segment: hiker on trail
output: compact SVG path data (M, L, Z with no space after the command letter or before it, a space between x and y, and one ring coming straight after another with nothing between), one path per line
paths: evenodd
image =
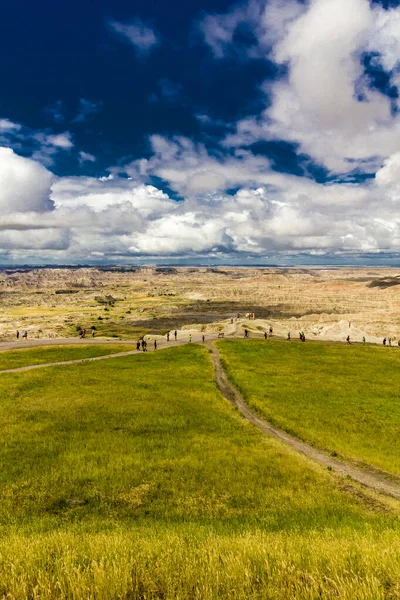
M95 327L92 327L91 330L91 335L93 339L95 336Z
M147 342L143 339L141 343L143 353L144 352L148 351L147 350Z
M138 340L136 344L136 348L138 352L140 350L141 342Z
M305 342L305 336L304 332L301 332L300 336L300 340L303 342Z
M202 337L202 341L204 344L205 340L205 336L203 333Z
M154 350L157 350L157 340L154 340Z
M264 339L266 340L268 336L267 332L265 330L264 335Z
M386 345L386 336L383 340L383 345Z
M192 341L192 334L189 334L189 343L193 342Z
M174 334L175 342L177 339L177 332L175 329Z
M244 332L244 338L248 338L249 337L249 333L247 329L245 329Z
M363 337L363 342L364 346L366 342L366 339L364 335Z
M22 338L27 340L28 336L28 334L26 330L24 330L22 334Z
M20 335L19 331L17 329L16 334L17 341L19 339Z
M291 334L289 331L287 335L287 340L290 341L291 339Z
M274 327L270 326L269 331L270 335L274 334L273 333L273 328Z
M168 332L167 331L166 338L167 342L169 342L170 337L170 333Z
M389 338L389 346L393 345L392 344L392 338Z
M346 339L348 345L349 343L350 345L350 335L348 335Z
M398 342L398 346L400 347L400 339Z

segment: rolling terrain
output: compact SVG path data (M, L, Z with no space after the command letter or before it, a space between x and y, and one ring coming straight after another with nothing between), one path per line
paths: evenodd
M3 373L0 378L0 422L3 432L0 459L3 464L0 511L0 590L4 598L154 598L337 598L397 598L399 589L399 503L318 465L277 440L265 436L233 409L215 385L213 367L208 348L191 343L155 352L54 367L27 372ZM260 384L254 393L264 390L265 347L280 355L280 364L296 366L296 352L304 352L304 345L294 342L292 354L284 355L285 341L218 341L231 378L237 378L243 391L252 364L251 379ZM10 355L24 355L27 362L38 361L37 349L0 353L4 367ZM71 346L67 359L79 350L79 360L102 346ZM320 359L315 352L324 345L311 344L307 360L310 370ZM379 366L380 350L369 346L361 349ZM379 418L380 408L370 400L370 419ZM329 345L344 357L351 347ZM55 357L43 348L42 362ZM269 364L277 372L278 357ZM62 345L49 350L63 352Z
M343 341L349 334L353 340L361 341L364 335L371 342L380 342L384 336L396 342L400 337L400 277L394 269L355 268L339 269L215 268L120 268L84 268L12 269L0 271L0 339L9 340L14 339L16 330L27 330L30 337L37 339L75 337L79 327L96 327L97 335L119 339L135 339L143 334L162 335L174 329L201 330L211 333L222 330L231 335L242 335L243 327L250 326L256 331L260 332L272 325L275 333L284 336L290 331L297 336L297 331L304 331L307 338ZM247 322L245 314L255 312L256 322ZM237 319L230 329L232 316Z

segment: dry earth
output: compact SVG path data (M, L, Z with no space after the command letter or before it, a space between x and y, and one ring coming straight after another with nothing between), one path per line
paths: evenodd
M97 336L134 339L142 334L163 335L169 330L204 331L208 333L224 331L226 335L242 336L244 327L248 327L254 336L273 326L275 334L285 336L289 330L294 336L303 330L308 338L343 341L349 333L353 341L361 341L364 334L369 342L380 342L384 336L400 340L400 271L388 268L304 269L248 268L131 268L79 268L5 269L0 272L0 340L14 339L16 329L27 329L30 338L41 339L77 336L77 327L97 327ZM247 312L256 312L256 321L249 321L244 317Z

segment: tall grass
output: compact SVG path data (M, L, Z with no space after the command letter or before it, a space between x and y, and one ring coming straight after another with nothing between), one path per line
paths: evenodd
M0 544L0 597L10 599L39 598L43 600L99 600L122 599L209 600L219 598L229 599L314 600L318 599L365 600L395 599L400 597L399 565L400 543L397 535L387 532L377 540L374 536L350 532L346 535L329 532L308 535L251 533L233 536L216 536L211 533L205 534L188 528L185 532L159 531L150 529L79 536L70 533L60 532L29 538L13 536Z
M1 376L0 383L0 425L3 431L0 455L0 598L15 599L165 599L264 598L278 599L344 598L397 598L400 582L399 520L390 508L336 478L272 440L264 437L233 410L217 390L208 351L193 344L161 352Z

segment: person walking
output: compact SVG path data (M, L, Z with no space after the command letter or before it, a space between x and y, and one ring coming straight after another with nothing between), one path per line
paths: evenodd
M167 331L166 338L167 342L169 342L170 337L170 333L168 332Z
M138 340L136 344L136 348L138 352L140 349L141 344L139 340Z
M273 328L271 325L269 329L270 337L273 333Z
M366 339L364 335L363 337L363 342L364 346L366 342Z
M93 339L95 336L95 327L92 327L91 330L91 335Z
M154 350L157 350L157 341L155 338L154 343Z
M193 342L192 341L192 334L189 334L189 343Z
M204 344L205 340L205 336L203 333L202 337L202 341Z
M19 340L20 334L19 330L17 330L16 333L16 339Z
M346 339L348 345L349 343L350 345L350 335L348 335Z
M249 334L248 330L246 328L244 331L244 338L248 338Z
M177 339L177 332L175 329L174 334L175 342Z
M264 331L264 339L267 340L268 335L266 331Z
M289 331L287 335L287 340L290 341L291 339L291 334Z
M383 345L386 346L386 336L383 340Z

